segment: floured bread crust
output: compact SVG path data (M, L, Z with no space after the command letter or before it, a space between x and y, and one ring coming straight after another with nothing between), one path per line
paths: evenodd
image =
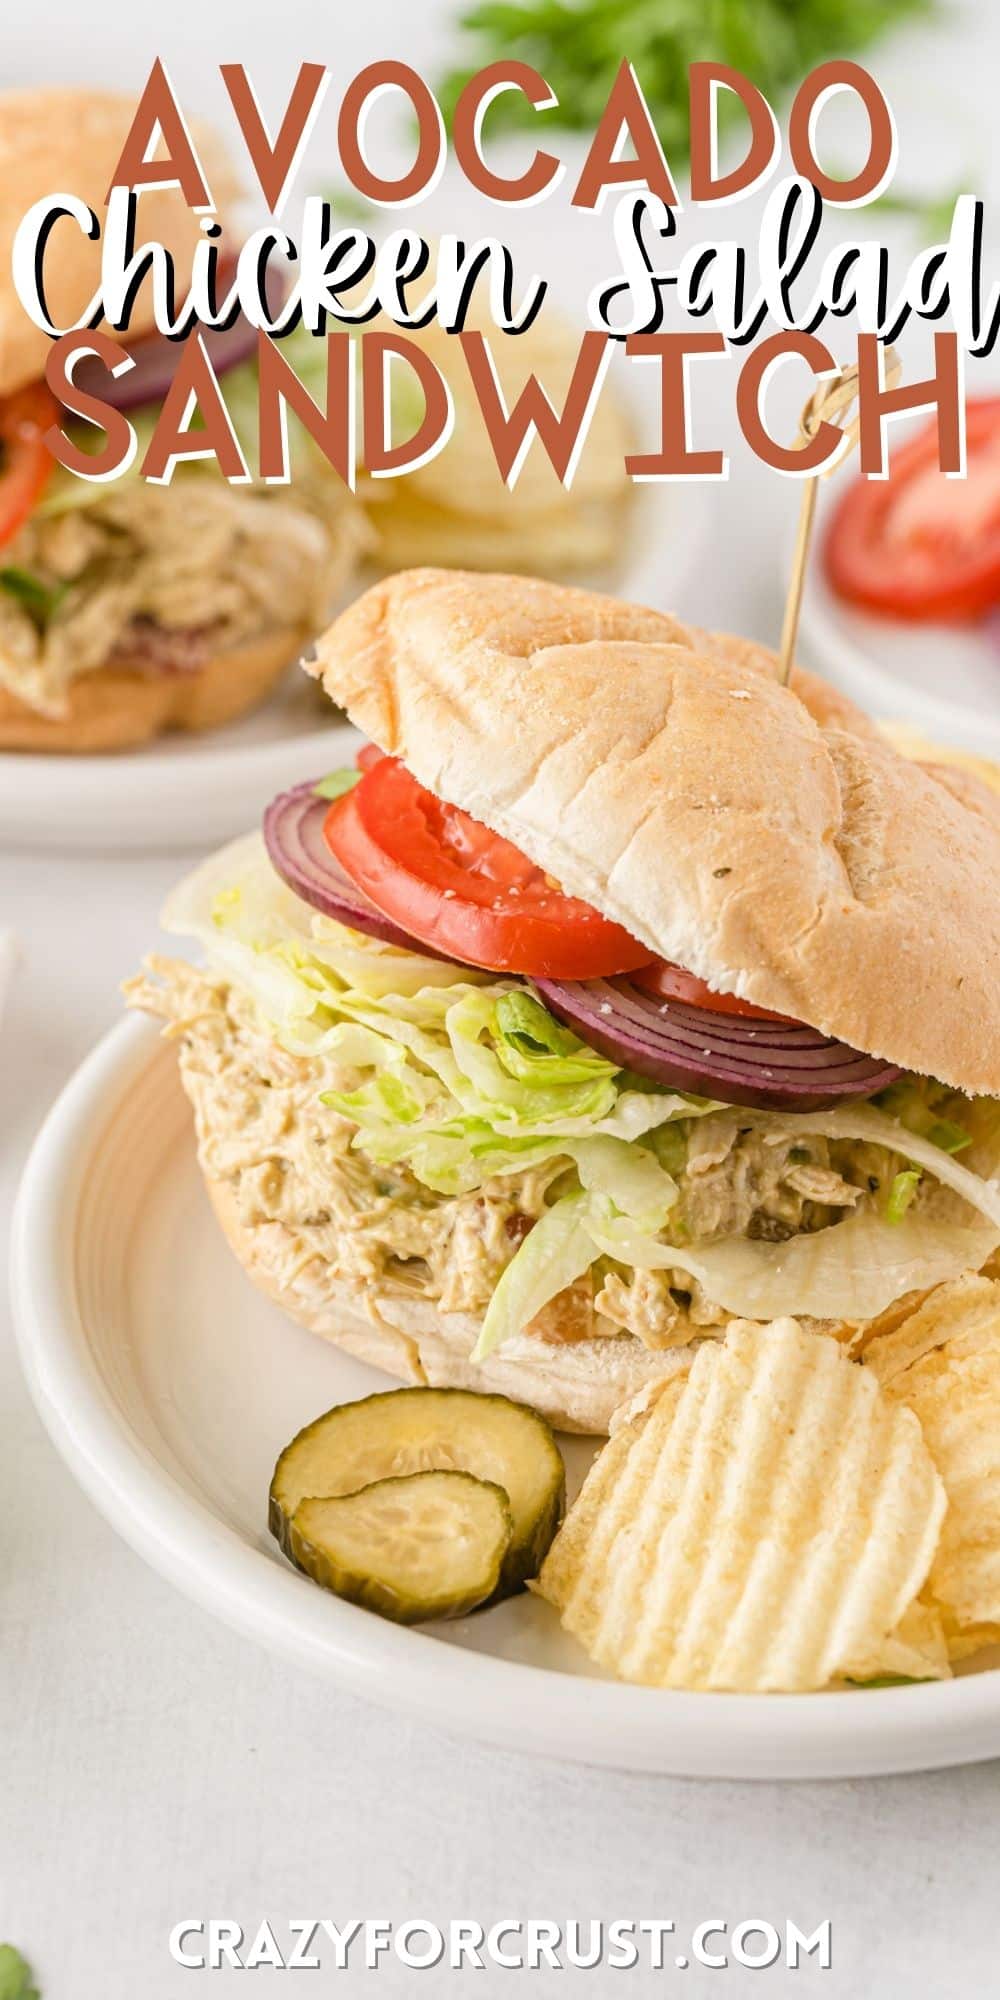
M27 211L39 200L68 191L83 199L103 221L109 185L136 109L137 99L115 93L58 87L5 92L0 100L0 394L6 395L43 375L51 339L26 314L15 290L11 273L11 251L16 230ZM56 223L52 250L46 265L46 301L57 326L72 326L83 314L100 283L101 243L89 241L71 218ZM199 217L187 207L181 189L153 188L138 197L138 239L161 241L175 260L180 294L188 282L193 253L202 236ZM199 127L193 135L213 197L223 216L235 199L239 185L214 135ZM138 336L153 329L153 291L148 281L140 288L128 332ZM105 326L102 330L127 343L129 337Z
M663 1381L690 1364L689 1347L651 1353L635 1336L600 1337L554 1345L535 1334L514 1336L482 1364L469 1360L480 1331L482 1314L463 1312L441 1313L431 1301L405 1297L372 1283L360 1289L334 1277L327 1267L322 1278L322 1296L307 1297L307 1287L279 1279L280 1246L240 1223L232 1187L206 1176L206 1184L217 1216L231 1247L254 1284L301 1324L361 1360L406 1383L498 1392L531 1405L563 1431L605 1436L615 1410L650 1384Z

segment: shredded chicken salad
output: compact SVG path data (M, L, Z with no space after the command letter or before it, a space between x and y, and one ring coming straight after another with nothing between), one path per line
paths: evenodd
M256 834L217 854L174 892L164 923L203 945L208 969L162 959L128 989L131 1002L165 1018L180 1040L183 1075L195 1105L202 1158L209 1175L230 1184L242 1224L266 1232L269 1264L283 1284L318 1292L330 1274L361 1285L375 1280L484 1317L478 1356L523 1329L560 1339L626 1332L659 1349L723 1329L731 1317L867 1323L904 1295L980 1267L1000 1244L1000 1103L964 1098L924 1079L906 1078L877 1100L826 1112L791 1114L741 1110L656 1087L613 1066L551 1017L526 981L476 973L385 945L316 914L279 881Z

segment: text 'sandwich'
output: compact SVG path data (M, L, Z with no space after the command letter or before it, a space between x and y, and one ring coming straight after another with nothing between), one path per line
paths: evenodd
M126 748L173 726L200 730L227 722L260 701L330 613L366 532L357 505L317 447L295 426L291 483L228 485L211 462L182 464L168 485L147 484L140 474L146 443L182 350L154 330L151 284L144 282L123 341L136 366L114 379L100 362L82 364L96 368L95 393L128 411L140 444L130 472L108 484L90 482L56 467L43 438L61 412L43 379L50 340L25 314L11 277L11 247L19 222L35 202L69 190L101 215L135 108L126 97L69 90L34 90L0 96L0 751L96 751ZM77 321L99 286L101 250L70 217L56 224L45 255L46 301L55 324L68 327ZM244 321L205 339L245 452L257 433L256 334ZM152 188L138 195L139 238L161 242L184 273L199 239L199 222L177 190ZM198 137L216 200L229 206L237 192L209 134ZM323 344L305 336L298 342L298 369L304 376L324 358ZM102 434L82 422L76 426L82 448L96 448Z
M802 672L781 687L770 653L609 598L518 578L424 571L397 576L365 594L323 637L313 671L371 740L355 771L301 786L269 807L263 830L207 861L172 897L166 925L204 944L205 969L158 959L129 997L168 1021L197 1119L201 1162L225 1232L254 1280L308 1326L406 1381L503 1389L572 1429L604 1431L616 1406L740 1319L766 1323L787 1315L848 1341L936 1284L987 1265L1000 1247L1000 799L963 771L904 761L857 710Z

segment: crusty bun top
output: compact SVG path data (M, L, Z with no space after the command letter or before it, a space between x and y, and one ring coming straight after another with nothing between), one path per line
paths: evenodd
M28 317L13 286L11 255L15 232L28 209L43 198L69 192L85 201L104 223L106 194L136 108L134 99L114 94L53 87L0 94L0 394L6 394L42 376L51 342ZM100 285L101 243L88 242L72 219L62 219L54 229L45 261L46 298L52 319L61 327L74 323ZM188 208L179 189L148 189L138 197L137 243L147 239L162 242L176 259L179 287L186 286L193 249L200 238L199 217ZM213 137L199 128L195 139L213 197L223 213L237 192L232 173ZM152 292L148 281L142 286L128 330L136 335L153 329Z
M783 688L766 649L684 626L670 616L584 591L520 578L425 570L395 575L364 594L324 634L313 668L328 692L384 750L400 756L423 784L512 840L565 886L662 954L722 989L795 1017L884 1059L971 1092L1000 1093L1000 822L932 769L902 759L854 706L802 672Z

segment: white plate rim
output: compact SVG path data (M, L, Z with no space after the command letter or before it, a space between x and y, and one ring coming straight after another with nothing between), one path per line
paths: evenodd
M20 1355L30 1392L51 1439L77 1480L115 1530L160 1574L221 1621L294 1663L325 1674L354 1694L409 1712L445 1730L549 1757L619 1769L700 1777L843 1777L932 1768L991 1757L1000 1752L1000 1670L989 1669L944 1683L850 1694L762 1696L665 1692L572 1675L443 1644L330 1598L246 1542L182 1487L127 1427L89 1349L73 1286L72 1218L88 1165L116 1104L150 1062L174 1059L151 1024L131 1018L107 1033L68 1082L40 1129L23 1178L11 1231L11 1291Z
M212 749L201 738L195 757L117 754L76 756L0 753L0 772L4 795L0 831L0 846L53 849L73 844L88 851L117 850L127 836L137 852L154 852L205 847L238 831L240 820L254 813L250 800L259 798L259 811L276 791L306 776L321 775L350 753L358 734L345 718L332 708L329 721L309 731ZM216 792L223 803L236 780L240 797L247 797L247 814L222 804L220 811L198 812L178 823L178 804L188 798L192 770L196 772L198 796ZM53 779L60 789L60 822L43 831L38 816L38 796L53 791ZM133 832L126 834L129 792L142 801ZM107 797L110 784L113 802L106 823L93 818ZM11 830L16 823L25 830L15 838ZM81 836L73 841L74 821Z

